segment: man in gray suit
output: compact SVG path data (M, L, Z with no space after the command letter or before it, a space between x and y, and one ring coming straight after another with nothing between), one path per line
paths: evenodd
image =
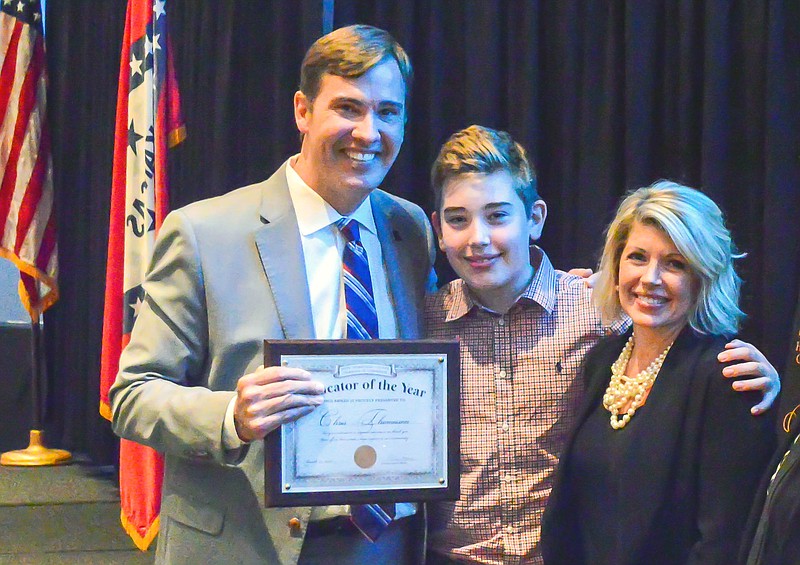
M307 52L301 71L301 86L294 99L295 120L303 139L300 153L286 161L269 180L171 212L161 228L145 286L146 298L120 361L120 372L110 392L115 433L154 448L166 455L157 559L159 563L370 563L420 563L424 536L417 529L423 520L412 504L397 504L397 517L374 544L348 525L348 507L264 509L263 437L311 411L323 401L321 385L300 369L261 366L264 339L343 338L347 328L341 264L344 241L335 224L343 217L357 221L368 258L380 338L419 338L424 291L431 289L433 237L424 213L417 206L377 189L393 163L403 141L411 66L406 54L387 32L364 25L339 29L318 40Z

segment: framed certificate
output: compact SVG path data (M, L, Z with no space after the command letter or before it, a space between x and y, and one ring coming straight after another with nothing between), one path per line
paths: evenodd
M305 369L325 386L324 403L309 414L269 434L265 440L265 502L267 506L306 506L361 503L439 500L456 500L459 495L459 448L460 434L459 401L460 368L458 342L433 340L281 340L265 342L265 366L281 365Z

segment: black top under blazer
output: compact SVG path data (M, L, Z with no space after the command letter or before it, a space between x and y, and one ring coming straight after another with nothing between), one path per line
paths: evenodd
M620 554L615 556L615 565L676 565L681 564L730 565L736 562L742 534L758 483L774 449L773 420L770 415L752 416L749 409L760 399L758 393L735 392L731 389L732 380L722 376L717 356L724 348L725 338L699 334L687 326L677 338L663 364L648 401L631 421L631 426L642 411L652 411L651 425L627 447L627 463L619 471L626 487L624 496L608 509L607 519L617 524L615 544ZM574 490L566 481L576 433L601 401L610 379L610 367L619 355L631 331L625 335L605 338L586 357L583 373L587 389L571 437L564 449L542 526L542 548L546 565L579 565L586 562L581 545L581 535ZM636 461L647 457L647 473L642 472Z

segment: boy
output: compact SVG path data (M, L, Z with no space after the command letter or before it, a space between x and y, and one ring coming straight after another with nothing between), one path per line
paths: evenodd
M427 300L426 317L428 338L459 338L461 349L461 499L456 502L430 504L429 512L430 535L429 554L431 564L466 562L501 564L512 563L543 563L538 547L541 517L552 485L551 480L583 390L577 373L585 354L605 333L625 331L627 320L605 328L591 301L591 292L580 278L554 269L543 250L529 244L540 237L548 209L537 193L535 177L524 150L506 133L474 125L453 135L442 148L432 169L432 182L436 195L436 211L431 215L440 246L459 277ZM735 341L722 360L762 360L756 368L739 366L737 375L751 368L754 374L770 375L775 387L778 375L752 346ZM765 378L758 385L769 388ZM724 374L733 377L732 366Z

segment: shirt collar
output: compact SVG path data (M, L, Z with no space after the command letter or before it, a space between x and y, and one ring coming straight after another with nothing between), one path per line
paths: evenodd
M296 157L292 157L287 161L286 171L287 183L297 219L299 231L302 236L308 236L331 225L343 217L315 191L307 185L293 167L293 163ZM371 199L369 195L362 203L349 217L356 220L364 228L375 234L376 228L371 205Z
M535 273L532 278L531 282L523 293L521 299L533 301L543 307L548 313L552 313L555 306L557 291L557 279L555 270L545 252L537 246L532 246L531 251L531 261L535 268Z
M542 249L534 245L531 249L531 262L535 269L534 275L526 288L517 300L517 303L533 302L538 304L550 314L554 308L556 299L556 273L549 259ZM450 282L450 299L446 312L445 321L449 322L461 318L474 308L484 308L473 299L465 282L461 278Z

